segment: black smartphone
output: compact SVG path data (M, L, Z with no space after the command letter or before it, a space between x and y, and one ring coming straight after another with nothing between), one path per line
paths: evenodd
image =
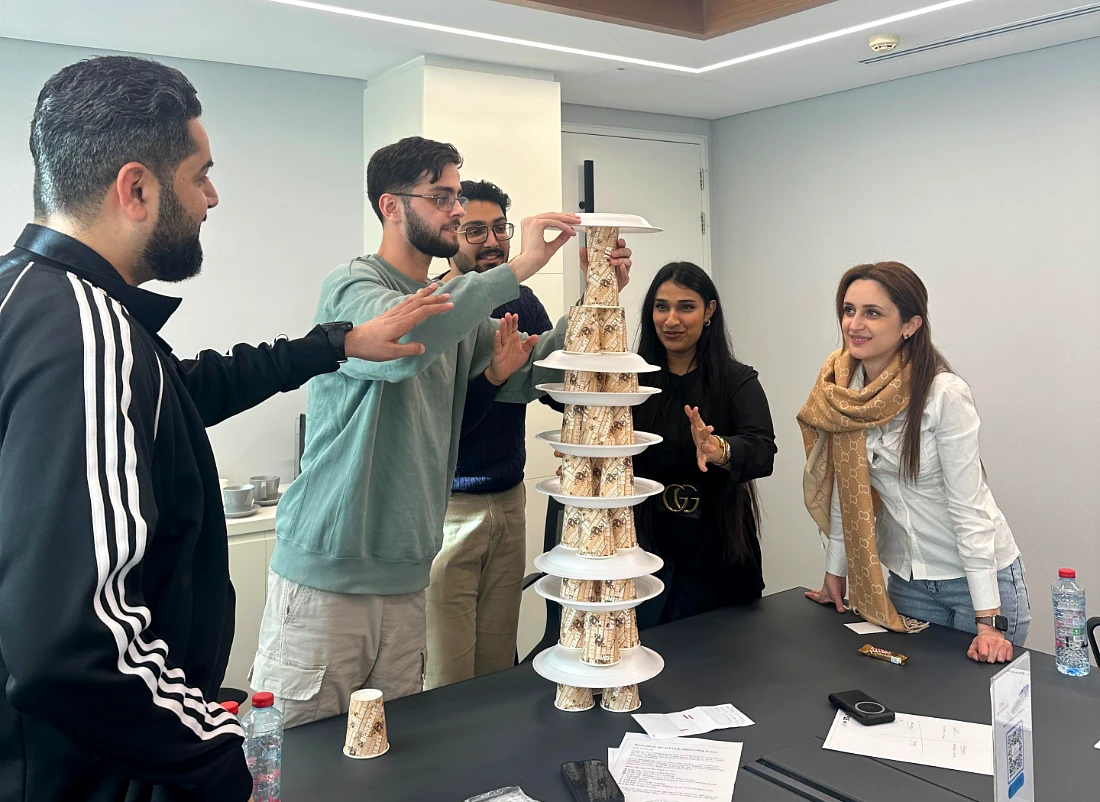
M893 722L895 718L895 713L863 692L858 690L830 694L828 698L830 703L835 707L848 713L859 723L867 726Z
M562 772L576 802L625 802L624 795L604 762L600 760L588 760L562 763Z

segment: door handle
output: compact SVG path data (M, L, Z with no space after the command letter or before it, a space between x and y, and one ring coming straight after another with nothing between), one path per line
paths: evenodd
M580 211L592 214L595 210L594 197L594 164L593 160L585 160L583 163L583 189L584 195L579 204Z

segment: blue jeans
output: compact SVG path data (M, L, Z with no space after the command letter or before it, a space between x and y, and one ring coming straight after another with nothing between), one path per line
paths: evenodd
M888 594L897 611L904 616L976 634L975 612L966 578L944 580L906 580L891 572L889 577ZM1004 636L1015 645L1024 645L1031 619L1030 606L1022 561L1018 558L1011 565L999 571L997 576L1001 602L1000 613L1008 618L1008 629Z

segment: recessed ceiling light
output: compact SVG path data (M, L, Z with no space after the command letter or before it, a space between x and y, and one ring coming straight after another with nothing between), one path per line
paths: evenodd
M520 46L690 74L701 74L875 28L883 27L905 20L969 3L975 0L948 0L902 13L856 25L701 67L692 67L624 56L472 30L402 18L306 0L268 0L274 3L425 30Z

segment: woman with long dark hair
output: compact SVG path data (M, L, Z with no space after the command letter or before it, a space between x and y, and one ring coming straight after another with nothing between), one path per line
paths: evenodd
M897 631L920 631L930 622L975 634L967 654L974 660L993 663L1011 660L1013 644L1023 644L1031 618L1022 562L1013 535L989 488L979 453L979 420L970 390L934 346L928 316L928 292L913 270L895 261L856 266L842 276L835 300L844 346L829 356L799 417L808 457L804 484L808 509L828 539L823 587L806 595L843 613L846 590L853 608L866 619ZM882 566L890 570L888 588L883 581Z
M640 546L661 556L665 564L658 576L665 582L665 592L637 609L640 629L760 597L764 585L759 537L759 510L753 480L771 475L776 448L768 402L755 370L734 359L717 290L711 278L696 264L678 261L664 266L653 279L642 306L638 353L661 371L642 375L640 380L663 391L635 409L635 429L661 435L665 440L634 458L634 474L664 483L666 490L635 509Z

